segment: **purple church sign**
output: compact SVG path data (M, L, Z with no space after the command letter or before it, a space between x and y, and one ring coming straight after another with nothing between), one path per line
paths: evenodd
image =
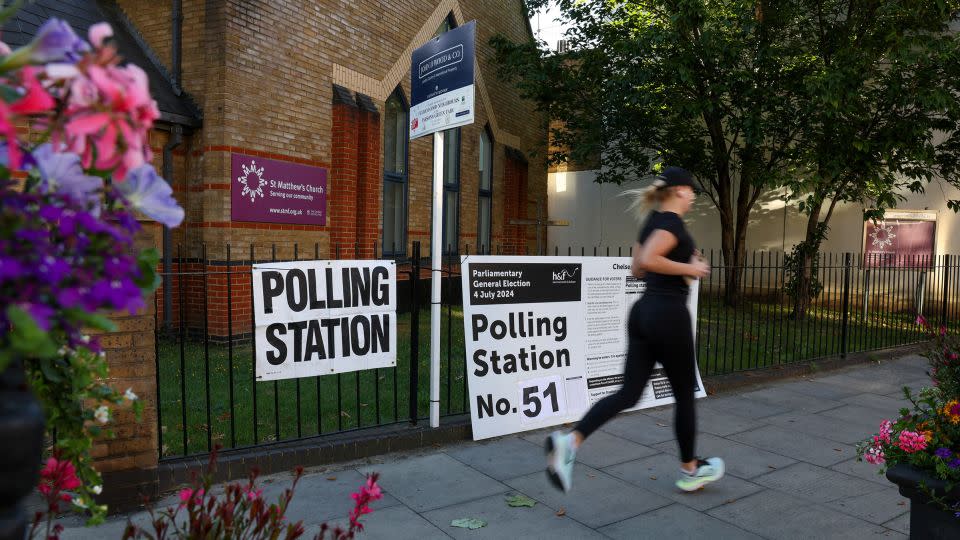
M323 168L240 154L231 154L231 217L233 221L317 225L326 225L327 170Z

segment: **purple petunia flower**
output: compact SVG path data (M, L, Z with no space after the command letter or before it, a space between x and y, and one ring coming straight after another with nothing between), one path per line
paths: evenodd
M958 458L951 461L948 465L949 467L953 469L960 468L960 458Z
M37 268L39 275L42 276L45 282L51 284L59 284L70 272L70 265L64 261L48 255L42 260Z
M54 152L52 145L47 143L38 147L32 154L35 159L40 178L39 188L43 193L54 192L66 195L79 202L90 205L91 213L95 216L99 215L101 198L100 191L103 186L103 179L95 176L86 175L83 170L79 156L72 153L62 153Z
M158 175L152 165L145 164L130 170L124 182L118 183L117 188L129 203L132 208L171 228L179 225L184 220L184 211L174 198L172 190L168 183Z
M30 274L19 261L15 259L7 257L0 257L0 283L7 280L19 279Z
M942 459L947 459L951 457L952 453L948 448L941 447L936 450L935 453L936 456Z
M41 329L45 331L49 331L51 327L51 323L50 319L55 315L55 311L47 305L33 303L31 304L27 304L22 307L34 320Z
M42 64L58 62L76 63L84 53L89 51L90 47L88 43L76 35L71 26L61 19L51 18L40 27L32 43L27 46L30 53L30 60L34 63Z

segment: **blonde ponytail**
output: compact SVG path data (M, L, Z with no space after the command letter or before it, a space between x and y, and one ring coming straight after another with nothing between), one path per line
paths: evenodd
M663 180L657 179L651 185L641 188L626 190L619 195L626 197L631 197L632 199L627 211L632 212L641 219L655 206L667 199L671 191L670 189L662 189L664 185Z

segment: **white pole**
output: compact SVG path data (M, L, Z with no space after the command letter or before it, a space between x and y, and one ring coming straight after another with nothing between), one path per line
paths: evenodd
M445 132L434 132L433 187L433 201L431 255L431 284L432 288L431 303L431 335L430 350L431 354L430 373L430 427L439 427L440 383L440 343L441 301L441 271L443 200L444 144Z

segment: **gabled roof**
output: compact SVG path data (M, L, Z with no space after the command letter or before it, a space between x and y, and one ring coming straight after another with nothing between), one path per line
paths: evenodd
M32 40L40 26L48 19L54 17L66 20L80 37L86 38L90 25L104 21L110 23L114 30L113 40L125 62L129 62L139 66L147 73L151 93L161 113L161 122L199 128L202 122L202 113L192 98L175 85L171 76L128 19L116 6L114 2L91 0L35 0L27 3L10 19L3 24L0 39L14 49L27 44Z

